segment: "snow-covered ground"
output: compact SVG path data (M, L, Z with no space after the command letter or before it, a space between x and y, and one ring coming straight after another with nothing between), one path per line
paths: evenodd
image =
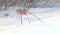
M23 16L23 25L20 24L20 16L18 15L17 14L15 10L10 11L12 10L7 11L9 10L5 10L8 12L2 11L0 13L0 33L3 34L60 34L60 9L58 8L32 8L28 11L30 12L37 16L38 17L43 20L44 23L43 23L36 18L32 15L29 14L25 16ZM11 15L8 17L3 17L5 13L9 13ZM28 23L27 16L29 17L30 23L31 24Z

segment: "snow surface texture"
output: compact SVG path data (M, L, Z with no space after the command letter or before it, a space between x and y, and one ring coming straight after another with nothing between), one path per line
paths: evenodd
M19 25L17 24L21 25L21 19L19 15L17 14L15 9L11 8L11 9L5 11L1 11L0 14L0 26L3 25ZM33 13L35 15L41 19L41 21L42 19L44 23L46 23L45 20L49 21L47 19L47 18L52 17L56 15L59 15L60 12L59 9L53 8L33 8L29 9L29 12ZM23 15L22 19L23 17L23 24L29 24L27 17L28 15L30 23L31 24L39 24L43 22L40 21L32 15L28 13L27 15ZM4 14L5 14L7 13L11 16L5 17Z
M29 11L36 15L37 16L40 18L46 23L41 23L40 21L36 19L36 18L34 19L35 18L28 14L29 15L29 18L31 22L30 22L31 24L25 24L25 23L28 23L27 21L25 21L27 18L26 18L23 16L24 18L23 19L25 19L24 22L23 22L24 24L19 26L19 27L16 26L19 23L20 23L20 19L19 19L20 17L18 16L19 18L17 18L17 14L14 11L9 11L7 10L7 13L10 13L11 15L9 17L5 17L3 18L4 13L6 13L5 11L2 11L0 12L0 34L60 34L60 9L59 8L36 8L34 9L32 8ZM5 25L8 25L8 26L5 26ZM13 23L11 24L11 22ZM1 25L3 25L2 27ZM12 17L14 17L12 18ZM4 21L6 21L4 22ZM18 22L17 22L18 21ZM17 23L17 24L16 24ZM12 24L13 24L13 25ZM15 24L15 25L14 25Z

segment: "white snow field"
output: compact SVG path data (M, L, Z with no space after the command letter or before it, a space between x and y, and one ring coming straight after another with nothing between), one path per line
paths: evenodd
M1 11L0 14L0 34L60 34L60 9L58 8L32 8L28 11L30 12L37 16L38 17L42 20L43 20L44 23L43 23L36 18L32 15L31 16L28 12L28 15L25 16L23 14L23 24L21 26L20 22L21 24L20 19L21 21L20 16L15 12L17 11L10 9L12 10ZM3 17L5 13L9 13L11 15L8 17ZM29 17L30 25L27 19L27 16Z

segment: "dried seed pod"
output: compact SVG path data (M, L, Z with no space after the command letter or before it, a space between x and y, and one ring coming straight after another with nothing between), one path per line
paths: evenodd
M9 15L7 12L4 16L8 17Z
M18 8L17 13L21 15L26 15L27 13L27 9L19 9Z

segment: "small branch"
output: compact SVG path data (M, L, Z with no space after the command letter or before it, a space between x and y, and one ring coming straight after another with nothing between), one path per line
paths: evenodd
M27 14L27 18L30 25L30 22Z
M44 23L42 20L30 12L27 12L30 14L37 18L37 19L43 23Z
M22 15L20 15L21 17L21 24L23 24L22 17Z

